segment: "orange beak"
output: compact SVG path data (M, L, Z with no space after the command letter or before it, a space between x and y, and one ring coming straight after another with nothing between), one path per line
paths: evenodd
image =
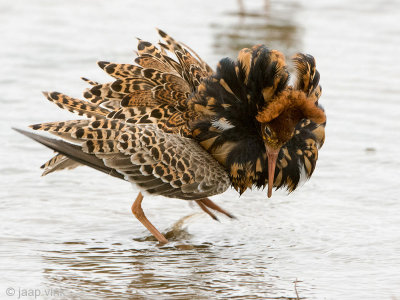
M274 182L274 177L276 165L277 158L280 150L280 148L276 149L270 147L266 145L267 154L268 160L268 197L269 199L272 195L272 190Z

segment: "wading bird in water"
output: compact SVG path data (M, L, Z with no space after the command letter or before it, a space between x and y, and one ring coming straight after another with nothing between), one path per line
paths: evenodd
M164 32L157 30L164 41L159 43L159 48L148 42L139 39L135 64L121 64L102 61L97 64L115 80L102 84L83 78L92 86L84 92L84 100L72 98L57 92L44 93L48 100L62 108L88 118L84 119L37 124L30 127L36 130L48 131L64 140L54 139L18 129L16 130L56 151L56 155L43 165L45 175L55 171L86 165L137 185L142 191L149 194L194 201L207 213L216 220L213 210L232 217L229 213L206 197L222 193L231 186L241 194L248 188L268 186L268 198L272 193L272 188L286 187L290 192L296 189L301 177L309 178L315 169L319 148L324 144L326 116L318 102L321 92L315 61L312 56L298 53L292 59L296 72L293 85L289 85L289 74L285 59L281 52L259 45L240 50L236 62L226 57L220 61L215 72L189 47L176 41ZM143 196L140 192L132 206L132 212L145 227L163 244L168 241L147 219L141 207ZM175 60L168 53L175 54Z

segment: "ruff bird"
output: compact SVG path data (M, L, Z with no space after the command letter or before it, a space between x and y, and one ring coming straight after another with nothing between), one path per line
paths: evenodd
M319 148L324 144L326 117L324 110L318 103L321 94L320 79L314 58L310 55L299 53L292 58L295 72L294 84L289 84L289 71L282 52L258 45L240 50L236 61L226 58L219 62L215 71L189 47L176 41L164 32L157 30L163 40L158 46L139 39L135 64L123 64L101 61L97 64L114 79L110 82L101 84L84 78L91 86L83 94L84 99L78 99L56 92L44 92L46 98L61 108L85 117L78 120L60 121L31 125L31 129L48 131L60 138L55 139L19 129L17 131L56 151L56 155L43 165L44 175L57 171L85 165L135 184L141 190L131 208L134 215L161 243L169 242L146 217L141 207L144 193L186 200L195 200L201 209L217 220L213 210L234 217L207 197L225 192L231 186L241 194L248 188L268 188L268 197L272 196L272 189L286 187L289 192L296 189L301 178L309 179L315 169Z

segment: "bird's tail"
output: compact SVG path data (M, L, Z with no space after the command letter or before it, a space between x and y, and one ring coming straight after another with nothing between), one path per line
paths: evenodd
M12 128L22 134L38 142L68 158L78 163L88 166L105 173L124 180L124 176L113 169L105 166L102 160L93 155L86 153L82 151L81 147L61 140L47 137L23 130L16 128Z
M44 176L56 171L60 170L69 169L73 169L79 166L81 166L81 164L69 158L68 157L58 153L49 160L43 164L40 168L44 170L42 174L42 176Z

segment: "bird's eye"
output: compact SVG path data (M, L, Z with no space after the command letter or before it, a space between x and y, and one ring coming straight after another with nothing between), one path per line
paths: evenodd
M270 136L271 134L271 132L268 126L265 126L264 131L264 132L266 136Z

